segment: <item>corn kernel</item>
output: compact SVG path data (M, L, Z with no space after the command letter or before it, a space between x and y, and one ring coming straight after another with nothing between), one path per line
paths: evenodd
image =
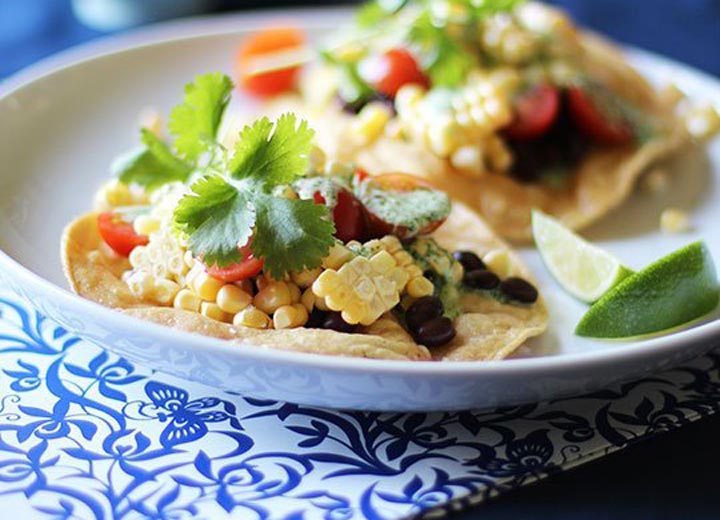
M200 312L201 299L189 289L182 289L176 294L172 305L176 308L196 312Z
M403 250L396 253L394 257L397 262L397 264L403 267L407 266L413 263L413 259L411 255L406 251Z
M187 249L183 255L183 259L188 268L192 269L196 264L197 263L193 255L192 251L188 250Z
M301 297L300 302L306 309L309 313L313 311L316 301L316 297L311 288L307 288L303 293Z
M307 270L297 273L291 273L291 278L294 283L301 288L306 288L312 285L312 284L322 271L323 270L319 267L311 270Z
M323 172L325 166L326 160L326 155L322 149L316 146L313 146L308 154L308 173L313 174L319 173Z
M133 228L136 233L142 235L149 235L154 232L160 229L160 221L157 219L148 215L138 215L133 222Z
M662 231L672 234L688 232L691 228L690 220L686 212L683 211L676 208L666 208L661 215L660 224Z
M180 290L179 284L167 279L158 279L155 284L154 293L155 300L162 305L170 305L176 295Z
M200 274L205 272L204 267L200 263L196 263L185 276L185 284L191 287L193 286L194 281Z
M287 283L280 281L269 281L265 287L256 294L253 300L253 305L258 309L270 315L281 306L288 305L292 303L291 293Z
M95 209L99 211L106 211L115 207L131 205L135 203L135 199L129 187L115 178L102 186L95 195L94 202Z
M382 103L376 102L372 102L364 106L359 113L353 123L352 127L353 133L358 139L360 143L366 145L371 143L381 136L387 124L392 117L392 113L388 107Z
M384 250L381 251L373 255L370 259L370 263L373 269L378 273L383 273L393 268L397 265L395 258L391 254Z
M241 326L258 329L265 329L269 328L272 322L271 318L264 312L252 306L248 306L233 317L233 325L237 326Z
M406 290L409 295L413 297L418 298L425 296L429 296L433 294L434 290L434 285L428 279L423 276L411 279L407 284Z
M253 298L251 295L234 285L230 284L226 284L217 292L216 302L221 309L226 312L232 314L236 314L246 307L252 302Z
M659 194L666 191L668 186L668 175L666 171L659 168L655 168L648 173L642 178L641 185L643 191L653 194Z
M314 305L318 310L327 312L331 310L328 306L324 298L322 297L317 297L317 296L313 294L315 297L314 301Z
M304 306L300 304L294 304L292 305L286 305L277 309L273 316L273 324L275 329L280 329L295 328L303 325L307 322L308 314Z
M512 274L512 265L508 251L504 249L496 249L486 253L483 257L483 261L490 270L502 278L506 278Z
M404 267L405 272L407 273L410 279L412 279L418 277L423 276L423 272L422 269L416 264L414 263Z
M301 290L296 284L292 283L287 283L289 291L290 291L291 301L292 303L296 303L300 302L301 294Z
M380 239L380 240L385 250L392 254L398 251L403 247L400 241L396 236L392 235L387 235Z
M203 300L211 302L214 302L220 289L224 286L224 282L210 275L202 269L192 280L191 287L198 296Z
M200 313L205 316L209 318L213 319L217 321L226 322L230 321L230 315L221 309L216 303L207 301L202 301L200 308Z
M330 249L328 255L322 260L322 266L327 269L339 269L344 264L352 259L355 255L354 253L344 246L336 242Z

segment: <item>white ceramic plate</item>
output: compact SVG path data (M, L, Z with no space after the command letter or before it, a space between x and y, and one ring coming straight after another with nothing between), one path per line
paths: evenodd
M330 407L387 410L445 410L510 405L590 391L617 380L659 368L708 349L720 338L720 320L709 321L675 334L643 342L594 342L574 337L572 329L586 308L560 291L544 270L537 253L529 249L521 252L539 278L540 287L547 298L552 318L548 332L522 349L515 359L484 363L418 363L336 358L236 346L131 319L69 293L58 257L61 228L75 216L89 209L95 188L107 178L110 159L136 142L136 116L143 106L154 105L166 112L178 101L183 84L197 74L217 70L232 72L233 52L244 33L279 20L297 23L319 38L348 15L345 11L324 10L251 14L167 24L81 47L49 59L0 85L0 271L8 283L45 314L77 334L131 360L176 375L252 396ZM636 268L693 240L703 238L720 261L720 142L715 143L707 154L696 152L673 161L671 188L662 196L636 194L623 208L586 233ZM652 78L674 80L694 96L720 102L720 82L685 66L636 50L631 59ZM659 213L669 204L691 211L695 231L685 235L665 236L658 231Z

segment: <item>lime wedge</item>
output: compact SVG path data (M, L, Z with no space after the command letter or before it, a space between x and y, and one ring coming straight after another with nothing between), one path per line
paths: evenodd
M589 243L565 227L557 220L539 211L532 211L532 227L535 243L546 266L558 283L569 293L583 301L592 303L633 272L630 269L622 265L619 260L607 252Z
M695 242L660 259L623 281L594 304L582 318L575 331L580 336L599 338L626 338L665 331L704 316L715 309L720 299L720 290L714 263L706 246L701 242Z

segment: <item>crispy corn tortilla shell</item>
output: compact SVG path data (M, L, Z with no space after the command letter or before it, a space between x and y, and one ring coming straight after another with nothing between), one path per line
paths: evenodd
M153 306L134 296L120 276L129 267L126 259L121 259L106 251L96 227L97 215L92 213L76 219L65 229L62 242L62 259L66 275L73 290L80 295L129 315L182 330L231 341L244 348L271 348L318 354L383 359L418 360L484 360L505 358L528 338L542 333L546 326L547 312L542 300L528 307L503 304L489 297L469 294L461 302L466 313L456 320L457 336L450 344L430 352L426 347L417 344L390 313L354 335L319 329L261 330L234 326L216 321L197 313L166 307ZM448 220L436 233L437 241L450 249L471 249L482 255L488 251L507 247L474 212L460 204L456 204ZM513 272L532 280L531 276L511 251Z
M345 161L354 162L372 174L403 172L423 177L480 213L498 234L515 242L526 242L532 239L530 220L531 210L537 208L555 217L572 229L581 229L598 220L623 203L631 193L640 175L654 164L678 150L690 140L684 124L675 116L673 103L666 100L637 72L628 64L622 54L611 44L596 35L583 33L581 43L584 54L582 65L587 74L644 110L657 126L657 135L640 146L624 148L596 148L590 151L570 177L567 185L561 189L532 183L522 184L504 173L488 172L465 173L452 167L449 162L434 155L423 144L383 137L368 146L358 140L352 125L353 117L342 112L334 106L321 108L309 107L298 97L288 97L277 100L264 109L271 115L292 111L304 114L316 130L318 144L329 156Z

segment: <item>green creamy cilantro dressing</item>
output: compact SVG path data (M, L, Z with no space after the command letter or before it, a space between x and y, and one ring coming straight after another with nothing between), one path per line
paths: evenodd
M459 285L453 281L452 266L455 261L451 253L439 245L433 238L421 238L413 241L406 249L413 257L416 263L421 266L424 273L432 272L431 280L435 286L434 294L441 299L445 310L445 316L454 319L462 313L459 304L461 293Z
M336 205L338 192L344 189L350 191L349 187L345 187L340 178L332 178L320 176L302 178L294 182L292 186L297 193L300 199L313 199L315 193L319 192L325 200L328 207L332 208Z
M360 191L360 199L367 209L380 219L394 226L405 227L413 234L432 223L447 218L451 209L449 197L443 192L430 189L417 189L409 191L385 190L369 181Z

